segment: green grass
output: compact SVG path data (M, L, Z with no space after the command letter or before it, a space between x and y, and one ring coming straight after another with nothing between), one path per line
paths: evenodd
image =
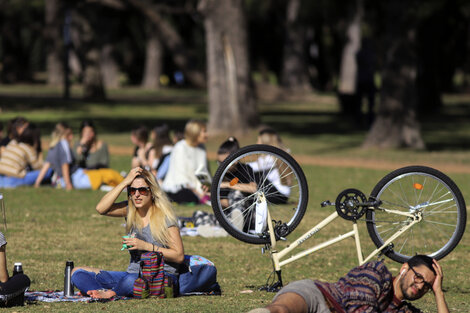
M425 117L422 122L424 136L429 146L428 150L419 152L406 150L388 151L363 150L358 147L364 139L365 131L354 127L352 121L338 114L338 107L333 97L325 95L308 102L286 103L259 103L263 121L279 129L285 142L295 157L306 158L301 164L309 183L310 198L306 215L299 226L288 239L292 239L306 231L332 212L332 208L321 208L319 204L326 199L333 201L341 190L352 187L369 193L377 182L397 164L423 163L452 168L448 173L461 189L467 202L470 188L470 172L461 170L469 165L470 155L468 147L470 132L469 98L452 96L446 98L447 105L439 117ZM128 253L120 251L120 236L124 234L123 219L102 217L95 212L94 207L104 193L90 190L68 192L47 187L38 189L26 188L4 191L8 222L7 241L8 270L12 271L13 263L21 260L25 272L32 280L31 288L35 290L63 289L63 274L66 260L73 260L76 266L88 265L111 270L125 270L129 261ZM87 103L76 100L81 91L74 88L74 100L65 102L58 97L60 90L35 86L0 86L1 111L0 120L5 121L19 114L24 115L45 129L44 139L57 121L66 120L77 128L82 118L93 118L99 127L99 136L121 152L112 155L110 166L118 170L129 170L130 156L123 152L132 150L128 131L140 122L152 126L165 121L174 129L183 126L187 119L195 117L207 118L205 93L193 90L165 90L157 92L144 92L133 89L123 89L110 92L111 100L105 103ZM214 261L218 269L218 278L224 294L220 297L193 297L159 300L155 299L86 304L80 303L34 303L21 308L4 309L8 312L94 312L103 310L117 312L141 312L150 310L160 312L243 312L256 307L266 305L274 294L258 291L256 287L265 284L272 269L269 257L261 254L261 246L245 244L230 237L218 238L182 237L187 254L200 254ZM284 283L304 278L335 280L358 263L352 240L347 240L316 254L287 265L283 270ZM468 312L470 286L469 269L470 238L467 232L456 249L441 262L445 272L444 286L449 306L453 312ZM351 226L350 222L340 219L323 230L312 243L335 236ZM178 215L190 217L195 209L211 211L209 206L175 206ZM430 312L435 312L433 296L429 294L416 305ZM214 153L224 137L211 137L207 146L209 153ZM361 239L365 250L369 251L373 248L367 233L361 224ZM252 132L240 138L242 145L254 143L256 135ZM400 264L387 259L387 264L394 274L398 272ZM317 160L332 161L333 165L324 166L314 165ZM358 165L342 164L343 160L356 161ZM211 167L214 173L216 166L212 160ZM288 243L280 242L281 248Z

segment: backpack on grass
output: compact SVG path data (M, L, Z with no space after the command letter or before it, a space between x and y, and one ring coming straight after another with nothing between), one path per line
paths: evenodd
M173 288L171 280L165 275L164 268L164 258L162 252L146 252L141 255L139 274L139 277L135 280L133 288L133 296L136 298L146 298L150 297L167 298L173 297Z
M180 296L201 295L221 295L221 290L219 285L217 282L217 270L213 262L199 255L185 255L184 265L186 265L180 274L179 279L179 292Z

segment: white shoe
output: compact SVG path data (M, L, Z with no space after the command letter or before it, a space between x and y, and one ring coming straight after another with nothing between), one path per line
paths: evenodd
M236 228L239 230L242 230L244 225L244 219L243 214L241 210L237 208L233 208L230 217L231 224Z
M199 235L206 238L215 237L224 237L228 236L228 233L222 228L218 226L214 226L207 224L203 225L201 225L197 227L197 231Z

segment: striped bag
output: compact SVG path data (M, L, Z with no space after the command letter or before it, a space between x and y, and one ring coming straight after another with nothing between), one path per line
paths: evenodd
M141 255L139 277L135 280L133 288L133 296L136 298L142 298L155 297L162 298L173 297L173 289L170 285L168 277L164 274L164 258L161 252L146 252Z

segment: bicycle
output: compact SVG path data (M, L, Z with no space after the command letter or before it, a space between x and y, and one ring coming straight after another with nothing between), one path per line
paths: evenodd
M460 190L450 178L438 170L423 166L408 166L392 171L378 182L368 197L359 190L351 188L339 193L334 203L325 200L320 206L335 206L334 212L279 252L276 248L276 241L285 239L299 224L305 213L308 200L308 190L306 178L301 168L291 155L275 147L266 145L250 145L242 148L229 156L221 163L214 176L211 188L211 202L214 213L221 226L231 235L237 239L250 244L263 244L270 253L277 281L263 288L269 291L276 291L282 287L281 267L310 254L353 236L355 242L357 255L359 264L363 264L375 256L385 255L395 261L403 263L416 254L425 254L439 260L451 252L459 242L464 234L466 223L466 206ZM284 259L287 254L339 217L352 221L352 230ZM357 223L364 215L368 233L376 248L367 257L363 256Z

